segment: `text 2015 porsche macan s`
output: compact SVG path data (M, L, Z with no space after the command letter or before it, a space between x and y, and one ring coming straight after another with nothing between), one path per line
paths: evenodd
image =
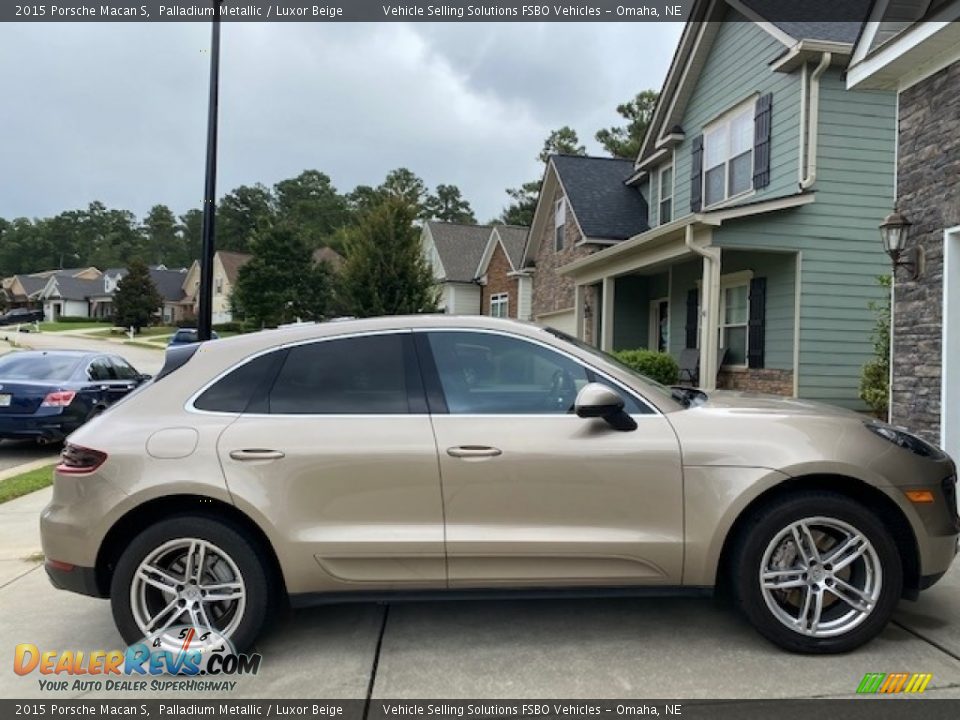
M47 572L57 587L111 599L117 626L127 642L189 624L244 647L253 641L277 602L300 604L411 593L424 597L474 590L562 592L700 590L726 584L758 631L785 649L835 653L856 647L882 631L900 597L914 597L946 572L957 550L956 467L942 451L903 431L836 408L793 400L665 388L633 373L592 348L533 325L488 318L418 316L304 325L172 350L164 370L150 385L71 435L56 473L54 495L41 520Z

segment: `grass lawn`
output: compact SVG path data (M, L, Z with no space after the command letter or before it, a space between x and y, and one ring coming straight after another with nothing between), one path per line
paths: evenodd
M72 330L78 330L102 328L107 329L110 327L108 323L91 321L92 322L46 322L40 323L40 332L56 332Z
M53 464L0 481L0 504L43 488L52 484L52 472Z

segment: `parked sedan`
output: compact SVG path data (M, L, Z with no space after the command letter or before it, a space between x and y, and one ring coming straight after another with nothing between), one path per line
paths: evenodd
M0 439L33 439L45 443L60 441L109 406L129 393L147 379L118 355L70 351L26 351L10 353L0 357Z
M25 324L43 321L44 317L43 310L34 310L23 308L16 308L0 315L0 326L7 326L19 324Z
M116 625L129 643L146 636L158 647L177 650L186 624L215 643L226 637L241 649L253 642L278 601L297 605L375 597L463 597L470 589L490 594L700 593L728 586L752 624L766 637L788 650L825 653L851 650L882 631L901 597L912 599L947 572L957 548L956 466L940 449L900 429L830 406L782 398L664 388L578 340L533 325L484 317L416 316L296 326L170 350L156 382L72 435L55 472L54 493L40 520L47 573L57 587L111 599Z
M198 330L189 328L180 328L171 336L168 342L168 347L175 347L199 343ZM211 339L220 339L216 332L212 332Z

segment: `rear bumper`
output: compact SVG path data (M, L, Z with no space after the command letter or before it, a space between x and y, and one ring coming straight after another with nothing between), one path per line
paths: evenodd
M58 415L59 416L35 417L10 417L0 418L0 438L7 439L35 439L51 441L61 441L81 424L71 418Z
M90 567L74 566L66 567L62 564L52 564L48 561L45 565L45 569L52 585L57 588L89 596L101 598L106 597L98 588L95 569Z

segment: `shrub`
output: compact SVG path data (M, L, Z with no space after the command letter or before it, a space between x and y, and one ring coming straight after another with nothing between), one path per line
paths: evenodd
M236 321L227 322L213 325L213 330L219 333L241 333L245 332L245 328L244 323Z
M868 306L875 316L876 322L872 337L875 357L864 365L861 371L859 395L879 418L885 418L888 412L889 392L889 377L890 331L891 315L889 291L891 279L889 276L878 276L878 283L889 292L882 302L871 301Z
M79 316L60 316L55 322L68 324L77 323L97 323L112 324L112 318L94 318Z
M641 349L635 350L622 350L613 354L617 359L634 370L665 385L672 385L677 383L679 378L679 367L675 359L670 354Z

